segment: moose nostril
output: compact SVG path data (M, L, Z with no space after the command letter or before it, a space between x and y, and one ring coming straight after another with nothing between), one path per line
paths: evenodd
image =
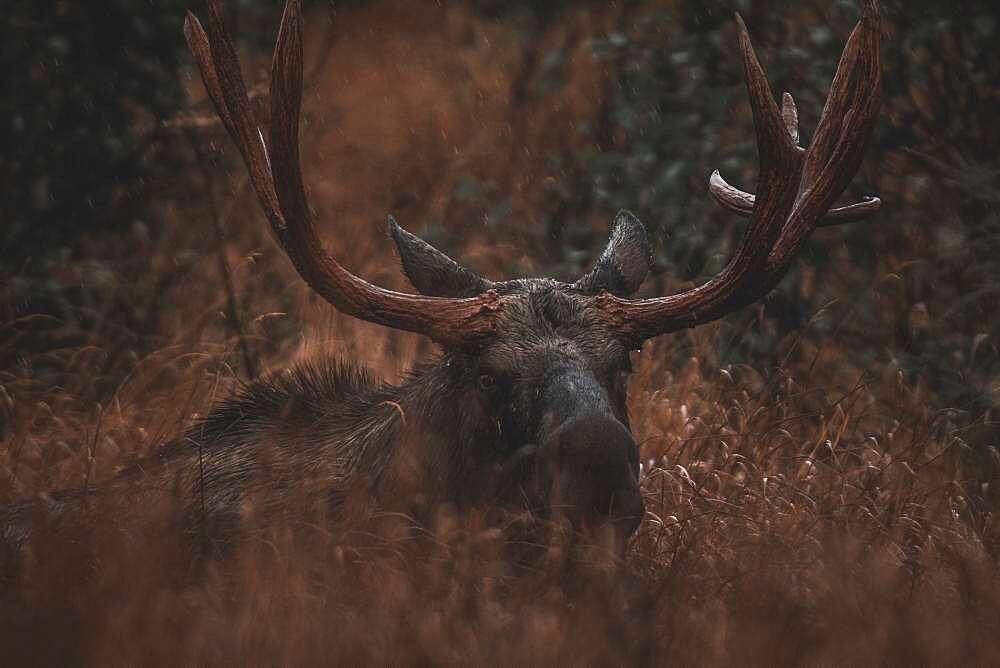
M644 514L644 507L633 464L637 456L637 447L631 435L621 422L608 415L593 415L574 419L562 425L551 437L550 447L555 456L553 463L558 492L558 502L563 506L575 524L581 527L603 525L610 522L618 533L628 536L635 531Z

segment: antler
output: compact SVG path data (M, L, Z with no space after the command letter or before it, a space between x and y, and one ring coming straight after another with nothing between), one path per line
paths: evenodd
M750 215L749 226L727 266L711 281L683 293L644 300L625 300L606 293L600 297L602 307L620 328L639 340L709 322L762 298L780 281L811 231L817 226L857 220L876 211L881 203L874 199L830 211L858 169L879 108L879 12L877 0L865 0L862 18L846 44L817 130L808 151L799 147L797 114L792 97L786 93L782 111L778 108L762 68L754 52L743 19L737 14L739 41L754 120L759 157L758 196L732 189L716 171L712 176L712 192L727 208Z
M724 208L739 215L751 217L756 197L732 186L722 177L719 170L714 170L710 178L710 192L718 203ZM878 197L868 196L863 201L850 205L831 209L818 221L817 226L832 226L862 220L878 212L881 206L881 201ZM794 143L799 146L798 112L793 97L789 92L783 93L782 116L788 131Z
M298 0L286 1L273 58L271 88L271 124L268 142L254 120L234 46L224 26L221 0L208 0L208 34L190 11L185 19L185 37L199 67L206 88L224 125L243 156L252 184L273 231L298 272L314 290L342 312L364 320L425 335L446 346L464 346L489 337L495 330L496 317L505 299L492 290L473 298L455 299L406 294L378 287L349 272L323 249L305 195L298 153L298 128L302 87L301 8Z

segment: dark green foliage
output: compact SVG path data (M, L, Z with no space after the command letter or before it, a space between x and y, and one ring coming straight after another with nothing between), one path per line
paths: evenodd
M809 326L816 341L831 336L854 337L859 360L893 363L906 373L927 376L951 403L981 414L992 405L990 380L999 370L996 343L1000 327L990 315L998 304L1000 234L996 111L1000 96L1000 64L993 51L1000 28L995 4L982 0L951 3L883 1L883 113L861 172L848 191L850 200L871 192L882 195L885 208L873 221L815 234L802 257L817 277L815 290L804 291L795 271L768 300L767 314L780 324L771 330L746 326L756 314L733 314L734 328L724 329L719 342L722 359L754 359L771 364L781 352L775 337L801 328L829 301L841 303ZM625 206L636 209L658 240L657 268L680 280L704 280L722 267L744 227L743 221L717 209L707 193L708 174L716 167L738 186L752 191L756 176L756 151L733 27L732 10L742 11L776 94L788 89L797 97L806 143L816 124L841 48L859 12L858 2L819 2L770 4L743 2L676 3L668 10L637 11L621 30L592 43L594 56L617 68L619 82L610 105L613 141L610 150L589 151L577 157L586 165L575 194L610 213ZM880 293L886 265L900 268L898 285L886 286L883 301L871 297ZM885 331L885 308L899 310L897 331ZM957 376L973 354L983 374ZM896 343L895 354L880 348L877 341Z
M0 60L5 68L0 90L0 142L4 147L0 163L0 208L4 216L0 247L3 273L38 272L45 258L76 250L81 237L96 238L130 224L141 216L143 184L171 166L165 159L147 160L163 118L176 111L182 99L178 71L180 48L177 32L183 9L189 4L180 0L76 2L32 2L21 0L5 6L0 33Z

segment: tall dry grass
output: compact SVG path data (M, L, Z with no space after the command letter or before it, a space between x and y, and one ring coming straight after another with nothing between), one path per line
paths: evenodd
M716 342L735 325L724 323L654 342L638 355L629 398L633 427L641 446L647 514L622 563L579 564L554 551L530 567L512 562L501 532L472 518L442 517L438 524L398 535L338 534L296 518L254 536L221 562L198 563L161 528L177 504L131 509L158 517L122 528L116 517L65 544L58 535L33 539L19 581L5 581L0 610L3 655L13 663L176 664L213 663L633 663L990 664L1000 662L1000 584L996 564L997 451L968 445L967 434L982 427L943 405L927 385L886 362L864 368L847 363L851 308L833 306L816 316L829 337L788 331L770 368L721 363ZM119 240L117 275L82 261L56 268L66 282L99 282L105 302L91 305L86 319L14 313L0 327L0 409L4 418L0 451L0 500L9 501L63 489L106 486L124 466L157 450L247 379L240 347L246 344L262 368L274 370L314 355L350 357L392 380L433 349L424 341L343 317L309 295L267 237L241 173L221 158L217 164L162 186L163 235ZM536 268L545 261L538 213L559 205L558 171L541 156L574 145L573 125L600 113L595 100L606 75L588 58L573 60L572 84L526 112L530 121L512 124L506 102L523 58L507 24L482 22L461 8L422 9L384 4L340 16L332 41L306 56L326 63L307 99L306 175L331 248L361 275L386 285L403 288L377 214L390 211L419 232L422 220L437 220L451 249L489 276ZM469 174L510 193L512 213L499 232L480 209L453 194ZM543 37L556 45L607 29L616 15L578 12ZM223 250L244 315L239 328L228 318L210 216L226 234ZM871 291L853 298L868 301L919 249L898 249L877 261ZM223 138L201 127L204 139L225 146ZM190 152L180 134L175 151ZM774 326L763 317L750 327Z

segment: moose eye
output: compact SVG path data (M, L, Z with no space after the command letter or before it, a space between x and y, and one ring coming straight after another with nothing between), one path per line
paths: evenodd
M494 389L496 385L496 380L494 376L490 374L481 374L478 378L478 383L480 388L485 391L490 391Z

